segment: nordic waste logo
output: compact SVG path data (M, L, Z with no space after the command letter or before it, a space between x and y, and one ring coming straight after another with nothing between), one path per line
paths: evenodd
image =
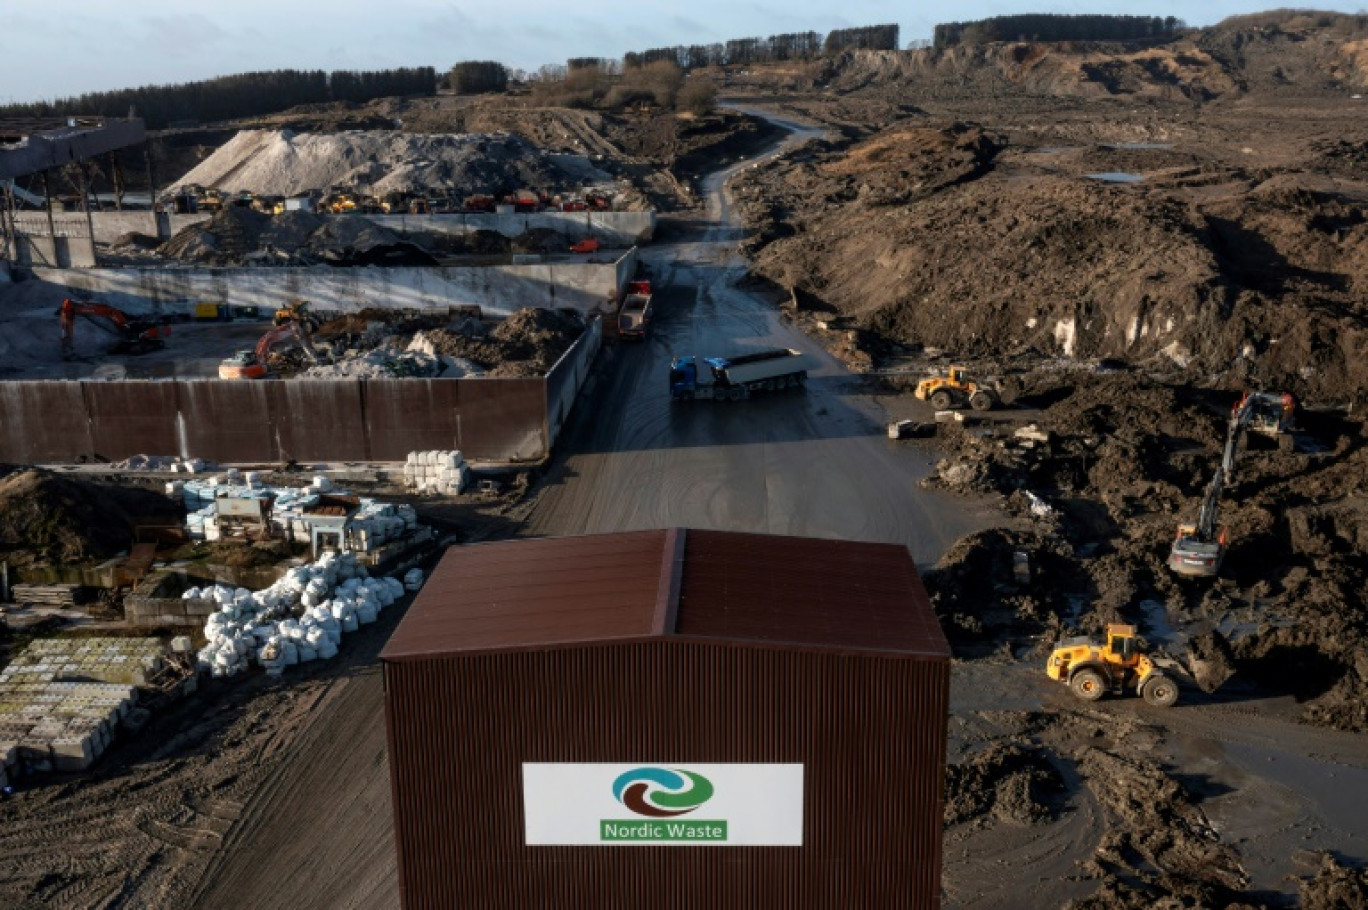
M717 820L677 819L697 809L713 797L715 791L712 782L703 775L683 769L643 766L621 774L612 783L612 794L619 803L640 817L632 820L603 819L600 823L600 833L602 841L725 841L727 837L727 821Z

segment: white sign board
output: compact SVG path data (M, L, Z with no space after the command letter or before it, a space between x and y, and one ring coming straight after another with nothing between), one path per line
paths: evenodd
M523 763L526 845L667 846L801 846L803 818L803 764L685 764L665 762L626 764L592 763Z

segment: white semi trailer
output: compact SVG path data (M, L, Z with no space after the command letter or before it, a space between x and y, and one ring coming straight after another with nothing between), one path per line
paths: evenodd
M671 398L675 400L705 399L738 401L748 397L754 392L802 387L806 383L808 362L800 352L790 349L776 349L727 358L700 358L692 356L675 357L672 361L670 375Z

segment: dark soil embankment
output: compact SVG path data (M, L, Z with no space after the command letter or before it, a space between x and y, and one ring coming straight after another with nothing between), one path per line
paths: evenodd
M1368 608L1360 594L1368 580L1361 554L1368 535L1368 454L1363 421L1327 413L1303 412L1291 453L1259 435L1247 434L1221 501L1220 523L1229 529L1230 541L1221 580L1180 578L1166 568L1167 551L1179 521L1192 521L1221 455L1233 396L1166 384L1128 373L1049 373L1027 376L1022 402L1042 406L1032 431L1018 437L1016 421L970 429L944 428L937 442L948 452L927 483L954 490L995 493L1032 525L1029 530L984 532L957 545L927 581L954 645L965 655L988 653L1005 646L1038 658L1055 639L1074 631L1097 634L1108 621L1134 622L1159 645L1186 653L1199 686L1214 691L1234 673L1242 680L1298 697L1306 721L1349 730L1368 730ZM1028 559L1030 576L1022 578L1014 568L1017 553Z
M74 563L113 556L130 548L135 520L165 518L183 514L178 504L155 492L58 476L32 468L0 477L0 552L14 564L48 561Z

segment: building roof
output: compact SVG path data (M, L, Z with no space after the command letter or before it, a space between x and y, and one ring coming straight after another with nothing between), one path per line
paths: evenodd
M450 548L380 655L386 660L666 638L867 652L907 656L949 657L949 648L908 550L905 546L727 532L676 529L557 538L517 540Z

